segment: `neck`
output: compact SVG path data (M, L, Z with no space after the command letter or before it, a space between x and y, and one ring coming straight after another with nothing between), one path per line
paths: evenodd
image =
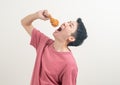
M69 47L68 49L67 43L63 42L59 42L55 40L54 45L54 49L59 52L70 52Z

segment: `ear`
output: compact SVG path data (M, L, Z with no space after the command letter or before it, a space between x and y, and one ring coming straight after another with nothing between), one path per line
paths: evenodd
M69 42L74 42L75 40L76 39L72 36L71 36L68 38Z

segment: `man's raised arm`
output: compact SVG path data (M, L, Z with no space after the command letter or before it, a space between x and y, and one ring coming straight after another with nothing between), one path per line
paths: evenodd
M23 26L30 36L31 36L33 28L34 28L32 24L33 21L37 19L46 20L50 19L48 18L49 14L47 10L41 10L35 13L30 14L22 19L21 22L22 26Z

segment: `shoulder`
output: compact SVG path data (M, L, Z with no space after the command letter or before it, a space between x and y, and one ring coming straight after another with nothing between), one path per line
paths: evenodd
M32 33L32 37L38 38L38 40L41 39L41 41L46 41L50 39L50 37L46 35L38 29L37 28L33 28Z
M52 42L52 39L51 39L39 30L35 28L33 28L32 33L31 40L30 44L34 46L36 48L40 47L40 48L45 46L48 45L50 45L48 44Z
M78 70L77 64L76 61L73 56L69 56L71 57L67 59L66 62L66 67L65 65L66 70Z
M73 55L72 54L71 52L67 57L66 61L66 65L69 66L76 66L77 64L75 59Z
M69 77L72 76L76 77L78 72L78 68L75 62L67 62L62 72L61 73L60 78L66 77L69 76Z

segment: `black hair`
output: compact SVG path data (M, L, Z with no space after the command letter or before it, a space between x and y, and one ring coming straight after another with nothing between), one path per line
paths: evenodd
M75 41L71 42L68 43L68 46L78 46L82 44L84 40L88 37L87 34L86 28L85 27L81 19L82 18L78 18L77 20L78 26L77 24L77 29L74 33L70 34L74 37L75 37Z

